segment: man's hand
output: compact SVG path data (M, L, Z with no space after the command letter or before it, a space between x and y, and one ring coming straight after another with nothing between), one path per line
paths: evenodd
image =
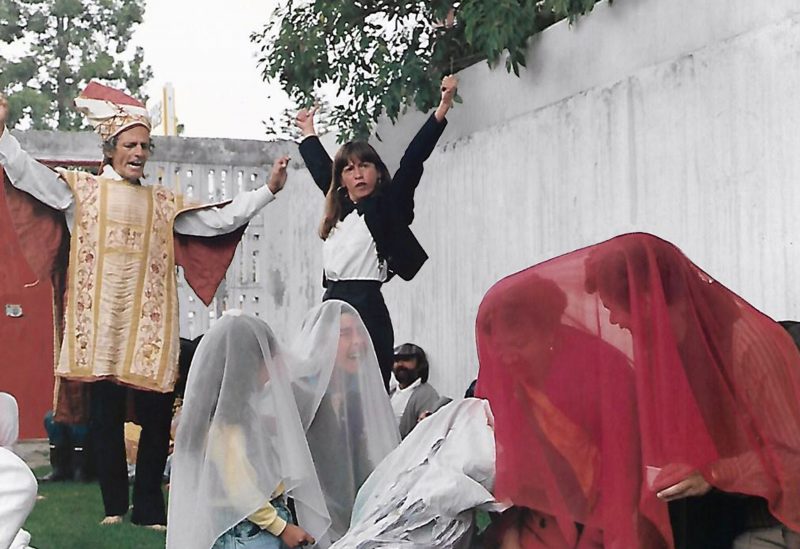
M295 120L295 125L300 128L301 132L304 137L312 135L316 135L313 118L318 109L318 105L314 105L311 109L301 109L297 114Z
M448 75L443 78L441 85L441 98L440 103L435 113L436 119L440 122L443 120L446 114L452 106L457 90L458 84L458 80L456 76L452 75Z
M658 492L657 497L667 502L689 497L706 495L711 489L711 486L699 472L695 472L682 481Z
M308 545L312 545L315 543L315 539L303 529L295 525L287 523L287 524L280 536L281 539L288 547L293 548Z
M267 184L270 191L274 194L276 194L283 189L287 179L287 168L290 157L288 156L282 156L276 160L273 164L269 180Z
M4 94L0 94L0 135L4 132L8 115L8 101Z

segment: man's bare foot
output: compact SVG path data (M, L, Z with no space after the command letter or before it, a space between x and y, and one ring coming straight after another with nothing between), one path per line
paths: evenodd
M166 532L167 528L166 525L158 524L152 524L150 525L140 525L146 528L155 531L162 532Z
M111 525L120 524L124 521L122 516L106 516L100 523L100 525Z

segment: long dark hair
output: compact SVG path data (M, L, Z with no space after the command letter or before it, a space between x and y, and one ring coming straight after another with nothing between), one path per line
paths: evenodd
M372 146L363 141L353 141L343 144L337 152L333 162L332 179L326 196L324 213L319 230L320 237L324 240L328 237L333 228L339 220L342 209L343 200L348 200L347 191L342 184L342 172L349 162L368 162L374 164L378 171L379 175L374 193L379 193L383 187L391 182L391 176L385 164Z

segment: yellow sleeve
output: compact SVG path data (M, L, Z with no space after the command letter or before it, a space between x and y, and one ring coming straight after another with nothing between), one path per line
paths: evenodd
M270 503L266 503L263 507L258 510L247 517L252 522L256 524L263 529L276 536L280 536L283 532L287 524L287 522L279 516L276 509Z
M268 502L261 508L247 517L250 521L277 537L282 534L287 524L287 522L278 515L276 509ZM284 493L285 487L281 481L272 496L272 499Z
M220 443L208 448L212 459L220 470L225 481L225 488L231 498L235 500L240 498L236 494L250 494L256 474L245 453L244 435L240 429L229 425L214 438ZM286 521L279 516L276 509L267 501L262 507L247 517L251 521L263 529L276 536L280 536L286 526ZM286 489L282 482L270 496L271 499L281 495Z

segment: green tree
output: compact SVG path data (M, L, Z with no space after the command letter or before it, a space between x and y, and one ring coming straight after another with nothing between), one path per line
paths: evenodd
M284 109L276 116L271 116L266 120L262 120L267 141L291 140L295 141L301 139L301 131L295 124L295 119L298 109L294 107ZM312 101L319 109L315 116L315 130L318 135L323 135L337 130L332 120L333 107L327 99L323 96Z
M380 115L385 113L393 122L409 104L424 111L435 105L439 97L438 84L441 78L482 60L494 64L507 52L505 67L519 76L519 67L525 66L525 54L530 37L563 18L573 19L591 10L596 0L289 0L275 9L263 29L251 35L251 39L260 49L259 63L265 80L276 80L297 104L309 104L320 86L331 85L348 101L335 107L331 117L341 140L368 135Z
M0 0L0 88L9 100L9 125L29 116L32 128L70 130L85 128L85 122L72 106L73 100L91 79L97 78L126 90L134 96L144 99L141 88L152 76L152 69L144 63L144 52L140 46L129 52L129 42L136 25L142 22L145 0Z

